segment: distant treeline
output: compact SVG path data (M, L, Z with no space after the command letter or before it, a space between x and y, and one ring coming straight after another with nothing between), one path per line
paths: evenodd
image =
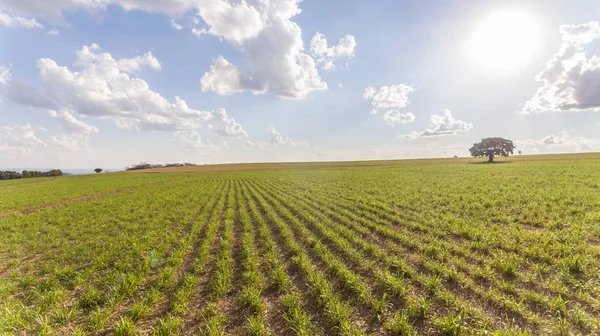
M14 171L0 171L0 180L18 179L23 178L39 177L43 177L62 176L63 174L61 170L57 169L54 169L49 171L44 172L40 171L31 171L25 170L21 173Z
M138 170L156 168L178 167L191 166L195 166L198 164L188 163L180 163L158 164L150 164L145 162L141 162L143 163L135 164L129 167L125 167L126 170Z

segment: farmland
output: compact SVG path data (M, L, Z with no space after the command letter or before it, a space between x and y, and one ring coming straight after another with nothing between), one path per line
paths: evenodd
M216 169L201 166L195 171L171 169L158 173L144 172L20 180L0 183L0 334L154 335L420 335L496 334L501 335L587 335L600 333L600 155L564 156L515 159L506 164L471 164L473 160L419 160L383 165L354 163L320 166L271 165Z

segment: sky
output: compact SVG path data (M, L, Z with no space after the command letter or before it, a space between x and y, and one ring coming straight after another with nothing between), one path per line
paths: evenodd
M427 1L335 0L0 0L0 167L51 167L58 168L123 167L142 162L160 163L189 162L200 164L244 162L357 160L468 156L470 145L486 137L502 137L512 140L523 154L600 151L600 1L518 0L433 0Z

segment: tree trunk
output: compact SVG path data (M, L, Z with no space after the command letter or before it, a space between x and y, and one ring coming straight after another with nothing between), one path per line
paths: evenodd
M493 155L489 155L488 158L488 163L493 163L494 155L492 154Z

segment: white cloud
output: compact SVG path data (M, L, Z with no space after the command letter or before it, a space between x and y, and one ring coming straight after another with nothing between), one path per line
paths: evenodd
M244 146L246 148L253 148L258 147L263 145L264 144L260 144L254 143L250 141L245 141Z
M42 1L0 0L0 9L12 13L39 18L56 25L68 26L63 13L77 11L104 12L109 5L119 6L126 10L138 10L163 13L176 18L193 10L198 14L197 23L204 27L193 28L192 32L197 35L210 34L226 40L240 50L246 63L241 69L233 72L226 68L216 67L212 76L203 76L202 81L203 90L216 92L220 94L248 90L256 94L272 94L286 98L303 98L311 92L327 89L327 84L323 82L317 70L315 59L304 52L301 27L291 19L301 11L298 6L299 0L275 0L271 1L255 0L170 0L157 1L137 0L64 0ZM355 41L351 36L346 36L333 49L333 55L353 55ZM221 83L218 87L210 83Z
M221 108L215 112L216 115L209 125L209 129L215 134L222 136L229 137L247 137L247 134L240 124L236 122L234 118L228 116L225 109Z
M202 37L200 36L204 35L208 34L208 31L205 29L201 29L193 28L191 31L193 35L197 36L198 37Z
M393 127L397 124L399 124L412 123L415 119L415 115L409 112L405 113L402 113L398 110L389 110L384 114L383 118L388 124L389 125Z
M20 15L31 17L36 17L55 25L69 26L64 17L64 13L78 11L86 11L90 13L101 12L105 11L109 5L115 5L127 10L136 10L159 13L163 13L173 16L177 16L190 10L195 8L199 5L197 0L162 0L158 1L138 0L54 0L50 1L20 0L0 0L0 11L4 11Z
M29 17L37 17L52 24L65 26L68 25L64 18L63 12L81 10L85 10L91 12L99 10L105 10L108 0L66 0L44 1L3 0L0 0L0 10L14 13L14 15L23 15Z
M176 131L173 136L173 139L183 147L193 154L210 155L214 154L218 152L222 149L228 147L227 142L223 141L221 142L221 146L218 146L209 141L203 141L201 135L197 131L193 130L182 130L180 131Z
M17 27L33 29L32 28L40 29L44 29L44 26L37 22L34 18L30 19L18 16L19 15L10 14L0 11L0 24L9 27ZM0 9L2 8L0 2Z
M270 144L276 145L289 146L308 146L308 143L306 141L302 142L291 140L293 139L283 137L274 127L270 127L269 134L270 132Z
M60 149L63 149L69 151L79 151L83 150L87 148L88 137L84 135L80 134L72 134L68 135L64 134L57 134L59 135L53 136L49 139L49 144L50 144Z
M383 110L387 110L383 116L383 119L392 127L398 124L412 123L415 119L415 115L409 112L401 113L399 109L406 107L410 102L408 96L416 90L411 86L403 84L395 84L397 85L383 86L377 90L372 87L367 87L363 95L363 98L371 103L372 109L368 112L372 115L376 115Z
M542 83L533 97L525 103L522 113L533 113L559 111L569 111L596 110L600 108L600 59L597 55L587 56L585 47L593 41L600 38L600 22L593 21L585 24L575 25L561 25L560 30L562 42L558 52L546 64L544 70L536 76L536 80Z
M550 145L585 145L596 144L600 143L600 140L593 138L589 138L578 136L573 136L569 135L565 130L556 134L552 134L543 138L538 141L533 140L539 144Z
M4 66L0 66L0 84L8 84L10 81L12 77L10 70L10 69Z
M216 59L208 73L203 76L201 81L203 91L214 91L220 94L226 94L245 90L249 90L256 94L270 93L285 98L302 98L314 91L327 89L327 84L321 80L314 59L305 53L299 25L291 20L299 11L298 0L262 1L252 5L243 1L234 6L223 0L206 0L201 3L210 4L198 13L207 25L209 33L222 37L234 45L243 53L246 64L244 72L234 65L224 63L222 56Z
M212 64L209 71L203 75L200 82L202 91L212 91L222 95L229 94L242 91L243 88L240 82L240 72L237 67L230 63L221 56L219 56Z
M175 16L194 8L198 5L198 0L162 0L158 1L140 0L95 0L98 1L103 1L112 4L120 5L122 7L126 10L136 10L159 13L163 13Z
M541 143L546 144L552 145L553 144L561 144L574 140L574 139L570 137L567 133L567 132L564 131L557 134L558 135L552 134L551 135L544 137L541 141Z
M172 19L171 22L172 27L177 30L182 30L183 28L183 26L175 21L175 20Z
M151 52L148 52L142 56L137 56L134 58L126 59L128 58L122 59L117 61L118 67L121 71L130 73L134 73L138 71L142 68L146 66L150 67L154 69L161 69L161 65L157 58L154 57Z
M411 86L403 84L395 84L397 85L383 86L378 90L372 87L367 87L363 95L363 98L371 102L372 108L370 112L372 115L378 114L379 110L390 109L400 109L405 107L410 103L408 96L416 90Z
M270 138L268 142L255 143L250 141L246 141L244 145L245 148L269 148L273 149L273 147L299 147L308 148L309 146L308 142L304 141L295 141L290 138L283 137L274 127L269 127L269 134Z
M67 111L63 111L59 113L53 110L48 110L51 117L58 119L64 128L75 132L86 133L97 133L98 129L83 122L75 118L71 113Z
M590 138L579 136L573 136L564 131L555 134L551 134L541 139L532 139L516 141L516 143L519 148L523 148L526 153L564 152L583 151L596 151L600 150L600 139L596 138Z
M49 130L41 126L39 126L38 129L44 132L47 132Z
M428 128L420 132L414 132L399 136L402 138L414 139L422 137L430 137L448 135L455 135L460 132L465 132L470 131L474 126L470 123L455 119L452 115L451 111L446 109L443 116L437 115L432 115L430 118L430 123Z
M246 1L232 2L224 0L198 0L198 14L206 24L208 26L207 33L224 38L229 41L235 44L240 44L249 39L257 36L263 29L265 23L259 11L256 7L249 5ZM266 6L268 4L261 4Z
M202 142L201 135L197 131L193 130L184 130L180 131L176 131L172 137L179 142L182 146L190 148L203 148L207 147L207 143Z
M340 39L337 45L328 47L326 37L318 31L311 40L310 45L311 53L324 70L334 70L335 66L334 61L340 57L346 57L350 58L354 57L355 53L356 42L354 36L350 35L347 35Z
M60 32L58 30L54 29L50 30L45 33L52 36L60 35Z
M19 153L30 153L35 148L47 146L46 142L36 136L34 130L30 124L24 124L26 125L4 126L1 128L0 139L0 152Z
M18 83L10 88L8 97L17 103L59 111L68 111L74 115L78 115L113 120L118 127L142 130L171 130L194 129L214 117L211 112L190 109L183 99L175 96L175 102L171 103L157 92L152 91L147 83L139 78L132 78L122 70L132 71L144 66L156 67L158 63L150 53L140 58L116 60L108 53L95 53L100 48L96 45L83 47L77 54L77 59L74 64L79 70L75 71L57 64L54 60L43 58L38 61L43 91Z

